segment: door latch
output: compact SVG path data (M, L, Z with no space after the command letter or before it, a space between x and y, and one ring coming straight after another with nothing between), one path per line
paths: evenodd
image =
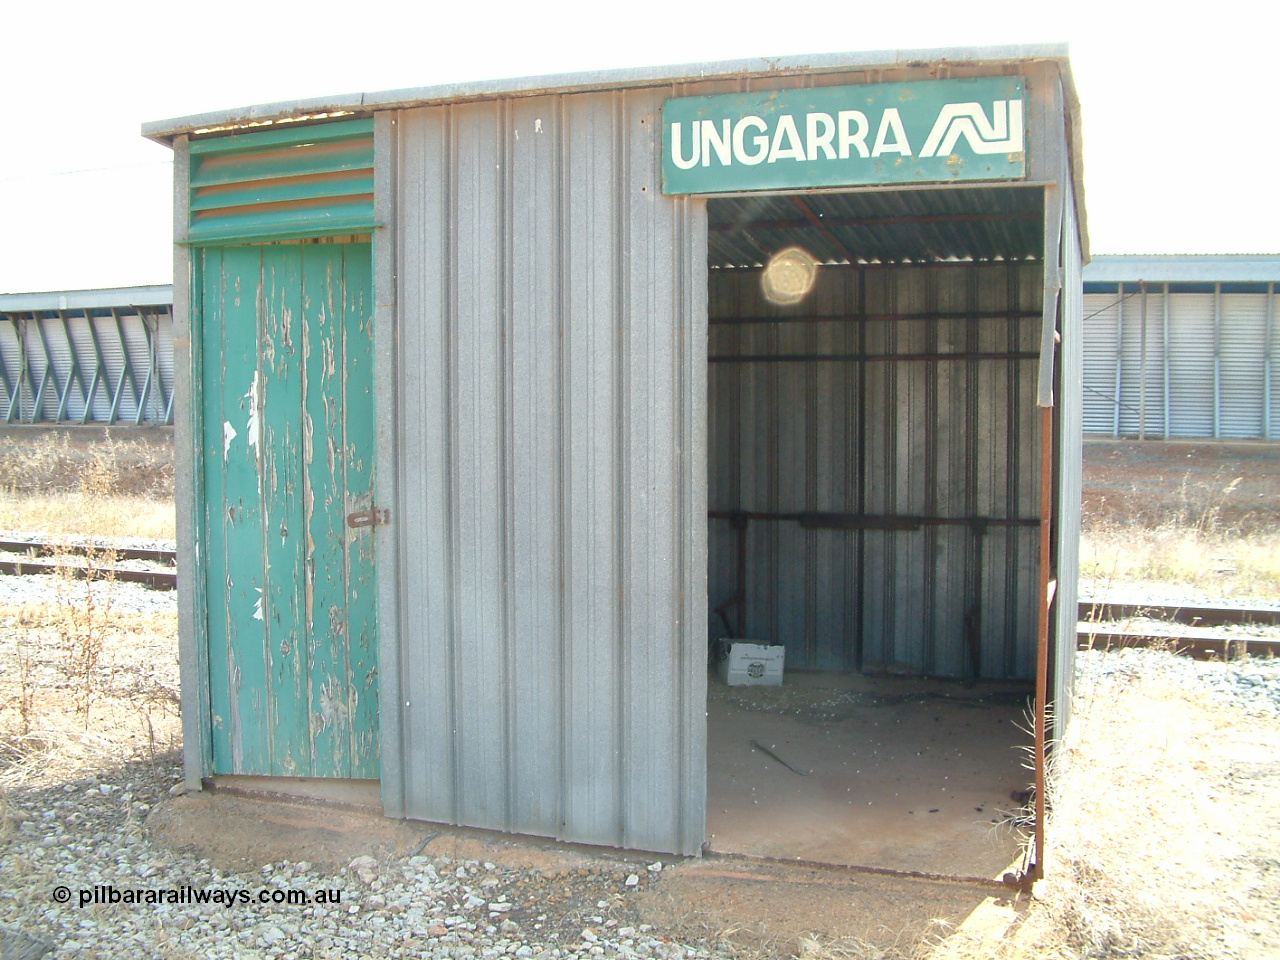
M377 525L387 525L390 521L390 509L371 509L351 513L346 516L347 525L352 528L359 528Z

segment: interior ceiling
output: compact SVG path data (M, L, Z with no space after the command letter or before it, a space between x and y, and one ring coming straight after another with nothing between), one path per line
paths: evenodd
M709 263L712 268L744 268L761 266L773 254L791 245L800 245L823 263L924 262L944 260L1038 259L1042 249L1042 191L1028 188L947 188L934 190L866 191L849 193L717 198L708 200Z

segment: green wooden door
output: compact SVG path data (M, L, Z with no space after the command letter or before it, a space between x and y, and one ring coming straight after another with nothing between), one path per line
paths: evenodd
M202 548L208 630L214 772L286 776L377 778L380 771L373 526L350 527L347 516L372 509L374 422L373 417L371 251L368 243L292 243L200 249L197 258L200 319L204 504Z

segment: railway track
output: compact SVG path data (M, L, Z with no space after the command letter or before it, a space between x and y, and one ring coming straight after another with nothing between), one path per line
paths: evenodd
M1163 646L1202 659L1233 659L1243 655L1280 656L1280 638L1247 636L1213 629L1246 625L1280 626L1280 608L1247 608L1225 605L1165 605L1136 602L1105 602L1086 599L1079 603L1078 647L1084 649ZM0 540L0 574L17 575L51 574L67 568L75 575L84 576L90 566L76 563L76 557L101 559L104 545L52 543L28 539ZM176 551L122 546L114 548L116 566L94 565L98 575L111 574L115 580L139 583L157 590L174 590L177 586ZM157 566L140 568L119 565L119 561L139 561Z
M138 583L156 590L175 590L177 585L176 551L101 544L73 544L25 539L0 539L0 575L47 575L69 572L72 576L83 578L92 572L95 577L110 577L117 581ZM120 561L140 561L167 569L158 569L154 566L121 566ZM113 563L106 562L113 552Z

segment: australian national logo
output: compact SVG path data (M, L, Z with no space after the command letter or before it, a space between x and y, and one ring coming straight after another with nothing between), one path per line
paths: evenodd
M951 154L960 139L964 139L970 151L978 155L1023 152L1023 100L1000 100L993 103L992 118L989 122L981 105L977 103L948 104L942 108L920 153L921 158Z
M808 161L879 157L885 155L930 157L951 155L962 139L971 152L980 156L1023 151L1023 100L996 100L991 106L990 118L980 102L950 103L942 107L918 153L914 149L898 108L888 107L879 116L872 139L869 116L862 110L842 110L835 113L809 112L798 118L789 112L773 116L771 124L760 116L748 115L735 120L692 120L687 125L678 121L669 126L670 161L682 171L698 166L773 163L784 160Z

